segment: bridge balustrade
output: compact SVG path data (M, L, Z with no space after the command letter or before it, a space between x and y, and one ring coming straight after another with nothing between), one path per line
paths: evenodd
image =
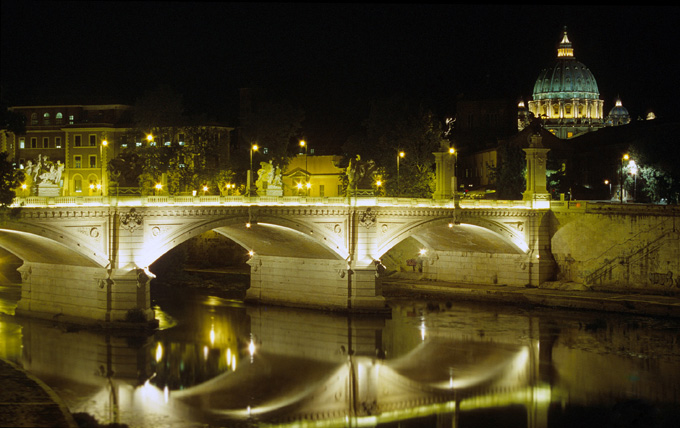
M15 198L12 207L92 206L147 206L180 205L204 206L217 205L282 205L377 206L419 207L427 207L450 208L454 206L453 199L404 198L388 197L316 197L294 196L230 196L212 195L194 196L150 195L148 196L83 196L49 197L33 196ZM463 208L489 208L532 209L531 201L462 199L456 201L456 206ZM584 202L559 202L551 203L551 209L586 209L586 206L595 207ZM612 203L607 206L617 206Z

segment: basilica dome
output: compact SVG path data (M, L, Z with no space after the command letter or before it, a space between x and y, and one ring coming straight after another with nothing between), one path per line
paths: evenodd
M529 111L536 117L540 117L551 132L560 138L570 138L603 126L603 101L599 99L599 91L595 78L589 69L583 64L575 59L573 49L565 28L557 50L557 59L553 65L541 71L535 83L533 91L533 98L529 103Z
M576 60L573 55L573 50L565 32L562 41L558 50L558 60L550 67L543 69L539 75L534 86L533 95L533 99L556 98L570 99L574 98L595 99L599 99L599 91L595 78L589 69L582 63Z
M630 123L630 116L628 110L623 106L621 100L617 99L614 106L611 110L608 116L606 121L606 125L610 126L614 126L626 124Z

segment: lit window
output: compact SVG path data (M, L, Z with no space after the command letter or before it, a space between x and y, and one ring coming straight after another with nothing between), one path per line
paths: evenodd
M140 142L136 142L136 147L141 147L142 145L142 143Z
M121 146L121 148L126 148L128 147L127 143L122 143Z
M167 141L163 144L166 146L171 146L171 142L169 141Z
M44 112L44 123L45 125L49 125L50 123L50 114L46 112L45 114Z
M62 147L61 142L61 137L55 137L55 146L56 148L60 148Z
M75 178L74 181L74 186L75 192L82 192L82 180L79 178Z
M74 124L74 115L69 115L69 124Z
M25 147L25 137L24 139L23 137L19 139L19 147L20 149L24 149Z
M61 112L58 112L56 115L56 124L61 124L62 122L63 116Z

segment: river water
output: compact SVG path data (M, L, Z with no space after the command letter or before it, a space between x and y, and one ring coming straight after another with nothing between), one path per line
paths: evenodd
M680 427L680 323L676 320L476 304L451 301L389 300L391 314L358 317L271 306L247 306L237 300L175 289L151 287L160 330L134 335L80 330L12 316L19 294L19 286L6 283L0 289L0 357L16 362L45 382L64 400L72 413L89 413L101 423L119 422L134 427L272 426L285 427L669 427Z

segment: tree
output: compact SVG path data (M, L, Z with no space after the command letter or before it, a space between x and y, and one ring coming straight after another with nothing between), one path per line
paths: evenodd
M399 96L373 101L368 119L364 122L364 132L351 136L343 147L346 156L352 157L358 153L362 159L375 161L378 170L384 180L386 194L416 197L431 197L434 183L434 152L439 150L444 140L444 129L432 111L422 103L405 100ZM405 156L397 158L402 150Z
M272 160L273 165L284 171L291 157L290 144L294 137L299 136L305 116L304 111L284 100L265 100L254 103L250 111L246 112L240 124L243 139L248 145L246 149L250 150L251 145L255 144L266 150L265 156L267 160Z
M0 208L5 208L12 204L13 201L16 196L15 189L20 185L24 175L22 171L16 169L13 163L8 160L8 153L3 151L0 155Z
M504 143L500 145L497 150L497 165L488 165L491 180L495 183L497 198L503 200L515 200L522 199L522 195L526 187L526 159L524 151L516 145Z
M206 118L187 117L183 112L181 96L165 86L147 93L136 102L134 125L126 137L129 147L109 163L109 176L122 187L138 187L142 193L153 193L156 185L162 181L164 175L167 179L167 192L175 194L199 189L206 185L213 189L217 188L225 176L230 176L232 170L223 157L219 127L209 124Z

